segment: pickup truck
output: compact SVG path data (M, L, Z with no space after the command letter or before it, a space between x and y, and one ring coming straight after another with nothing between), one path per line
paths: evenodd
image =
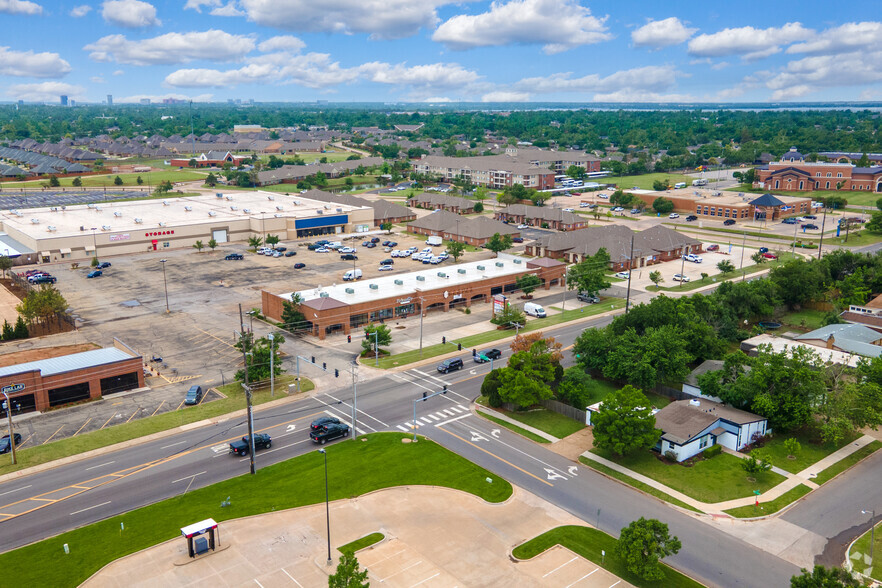
M230 443L230 453L231 453L241 456L247 455L249 452L250 444L247 436L243 436L241 440L237 440ZM254 442L255 450L257 450L271 447L271 437L267 434L254 434Z
M319 428L311 430L310 435L310 439L315 443L321 444L339 437L344 437L348 435L350 431L350 427L348 425L341 423L326 423Z

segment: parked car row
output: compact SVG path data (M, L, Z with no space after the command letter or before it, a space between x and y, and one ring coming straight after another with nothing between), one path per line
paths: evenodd
M37 284L43 284L47 283L52 284L56 283L57 279L47 272L39 270L29 270L24 274L28 283L36 285Z

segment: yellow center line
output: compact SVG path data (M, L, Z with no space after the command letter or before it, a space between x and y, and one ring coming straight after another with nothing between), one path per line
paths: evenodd
M63 425L57 429L49 438L45 440L42 444L46 444L47 443L59 432L63 429L65 425Z
M165 402L165 400L162 400L160 404L156 409L151 415L152 416L156 415L159 410L163 405Z
M104 424L99 428L102 429L107 426L108 423L113 419L115 415L111 415Z
M441 430L478 449L529 476L530 476L539 481L553 487L554 485L546 480L536 476L533 474L497 455L483 448L448 430L441 426L436 426L436 428Z
M81 432L84 427L92 420L92 417L91 417L86 421L85 421L83 425L72 435L75 436L80 432Z

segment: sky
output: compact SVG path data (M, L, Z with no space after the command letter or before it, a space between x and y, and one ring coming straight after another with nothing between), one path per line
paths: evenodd
M175 98L199 101L254 100L258 102L310 101L351 102L753 102L882 101L882 16L870 0L833 3L810 0L797 3L746 0L710 3L703 0L648 1L528 0L469 1L425 0L111 0L96 2L53 0L0 0L0 101L16 100L58 102L60 94L81 102L101 102L111 93L114 103Z

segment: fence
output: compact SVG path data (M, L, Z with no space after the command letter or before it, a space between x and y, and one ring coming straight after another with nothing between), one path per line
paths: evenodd
M561 414L584 424L586 421L586 411L568 405L553 399L547 399L542 401L542 405L547 409L557 413Z

